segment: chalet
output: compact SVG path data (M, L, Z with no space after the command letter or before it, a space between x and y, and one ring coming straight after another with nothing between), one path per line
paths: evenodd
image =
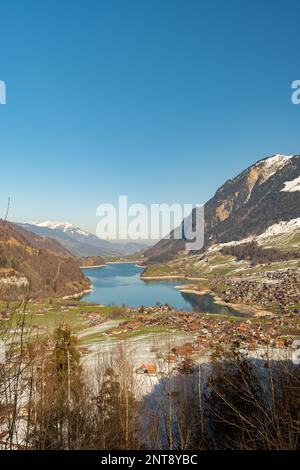
M139 374L156 375L157 371L157 368L155 364L146 364L142 363L138 369L136 369L136 373Z

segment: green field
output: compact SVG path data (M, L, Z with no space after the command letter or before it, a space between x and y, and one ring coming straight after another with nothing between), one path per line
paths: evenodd
M2 312L9 311L12 323L16 324L24 314L24 322L26 327L34 328L43 332L47 330L51 331L55 328L63 324L67 324L71 326L73 331L77 331L89 327L87 319L84 314L93 313L105 319L116 318L120 318L123 320L126 316L126 309L121 307L113 306L100 306L95 304L77 301L70 302L52 302L40 304L38 303L29 303L25 305L14 302L8 304L5 302L0 302L0 309Z

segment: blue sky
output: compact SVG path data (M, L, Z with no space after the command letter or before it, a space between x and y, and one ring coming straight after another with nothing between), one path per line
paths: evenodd
M204 203L225 180L235 175L258 159L277 153L300 154L299 137L300 107L291 103L291 82L300 78L299 55L299 1L253 0L202 1L198 0L80 0L26 0L7 0L0 3L0 79L7 83L7 104L0 107L0 153L1 163L0 212L4 213L8 194L12 199L10 218L14 220L68 220L94 232L97 220L95 214L97 205L102 202L115 202L120 194L128 195L129 203Z

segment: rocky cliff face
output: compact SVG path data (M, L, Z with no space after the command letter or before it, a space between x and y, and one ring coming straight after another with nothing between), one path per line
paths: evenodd
M26 296L30 298L41 298L69 295L75 294L89 287L90 283L83 275L79 267L78 261L56 241L35 235L14 225L0 220L0 297L14 299Z
M300 216L300 188L298 183L300 172L300 156L276 155L259 161L245 170L236 177L225 182L205 205L205 248L216 243L222 243L245 238L252 235L258 235L272 225L284 221L294 219ZM146 251L145 256L151 261L164 261L169 259L186 247L182 240L161 240L158 244Z

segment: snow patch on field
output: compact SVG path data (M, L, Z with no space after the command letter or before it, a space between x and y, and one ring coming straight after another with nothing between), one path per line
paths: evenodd
M282 191L280 192L293 192L300 191L300 176L298 176L298 177L291 181L288 181L284 183L284 188L280 190Z

